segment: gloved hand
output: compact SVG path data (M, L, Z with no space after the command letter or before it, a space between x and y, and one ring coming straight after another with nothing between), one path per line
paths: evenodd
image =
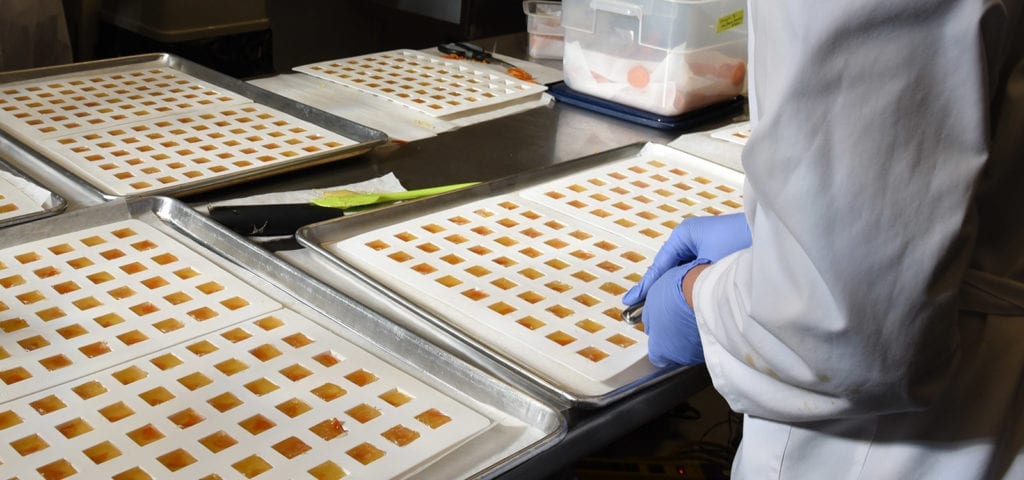
M749 247L751 243L751 234L743 213L725 215L687 218L675 228L654 258L651 266L637 285L627 291L622 300L625 305L630 306L643 301L654 283L665 273L676 266L698 259L705 259L711 262L717 261L736 251ZM645 306L644 319L648 316Z
M648 335L648 357L655 366L663 367L673 363L686 365L704 362L703 351L694 311L685 300L682 288L683 277L695 266L710 263L751 245L751 234L743 213L720 216L688 218L675 228L669 238L656 255L651 266L638 284L628 291L623 298L623 303L630 306L645 300L642 316L645 331Z
M682 288L682 281L687 272L697 265L709 263L707 259L697 259L683 265L671 268L657 279L650 288L642 315L645 332L648 336L648 357L655 366L662 367L672 364L690 365L704 362L703 351L694 311L685 300Z

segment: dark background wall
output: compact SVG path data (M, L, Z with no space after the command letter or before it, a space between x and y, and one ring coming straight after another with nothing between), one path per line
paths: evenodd
M153 52L169 52L242 79L286 72L296 65L399 48L421 49L445 42L470 40L526 30L521 0L211 0L203 2L165 0L63 0L75 61ZM203 27L204 18L217 17L206 26L205 34L190 34L184 39L169 31L163 21L174 16L175 28L195 17L195 25ZM241 17L263 16L262 22L253 22L241 31L223 26L230 23L233 3L246 7L233 9ZM134 26L125 18L144 19ZM211 11L217 7L225 11L212 16Z

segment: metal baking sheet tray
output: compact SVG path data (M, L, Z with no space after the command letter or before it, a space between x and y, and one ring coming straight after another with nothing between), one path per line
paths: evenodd
M306 227L297 232L299 240L325 260L340 267L424 320L576 405L591 407L604 405L670 373L656 370L647 360L644 329L621 322L621 296L638 281L668 234L686 216L741 212L742 174L660 144L635 145L507 178L447 195Z
M58 194L48 190L23 174L17 169L0 161L0 228L35 220L59 213L67 207L67 201ZM31 190L31 195L25 190Z
M197 478L214 474L222 478L341 478L489 478L507 471L563 438L566 421L552 407L480 372L288 266L270 254L239 239L174 199L159 197L117 200L6 230L0 245L0 288L3 292L0 314L0 430L6 440L0 443L0 476L59 478Z
M386 141L384 133L291 100L169 54L149 54L0 74L0 130L35 152L40 161L53 162L63 174L74 177L109 199L145 195L179 196L361 154Z
M294 68L296 71L334 82L399 104L437 118L451 120L495 108L536 99L546 90L546 86L518 79L506 74L462 60L455 60L419 51L409 50L394 50L348 58L315 63Z

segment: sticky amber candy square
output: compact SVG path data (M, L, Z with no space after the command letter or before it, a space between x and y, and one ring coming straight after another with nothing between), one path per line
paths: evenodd
M81 418L77 418L58 424L55 428L64 436L70 439L93 430L92 426L87 422Z
M609 356L607 353L595 347L590 346L580 350L576 353L594 362L598 362Z
M219 349L214 345L208 341L204 340L188 346L187 349L197 356L202 356L213 352Z
M310 344L314 343L314 340L301 333L296 333L282 338L282 340L289 345L294 348L300 348Z
M266 362L282 354L281 351L271 344L264 344L249 350L249 353L261 361Z
M8 410L9 411L0 412L0 430L3 430L12 426L22 423L22 419L18 415L12 411Z
M151 406L155 406L175 398L173 394L164 387L160 386L141 393L138 395Z
M111 375L120 382L125 385L129 384L142 379L148 376L148 373L141 369L135 366L132 366L115 372Z
M74 338L78 336L88 333L86 329L79 324L73 324L68 326L60 328L56 330L63 338L68 339Z
M318 423L309 428L310 431L323 439L323 440L328 441L341 435L346 433L343 422L342 422L336 418L331 418Z
M272 448L286 458L291 459L308 451L312 448L300 439L294 436L291 436L273 445Z
M62 354L56 355L39 360L39 363L45 368L50 371L52 371L72 365L72 361L67 357Z
M627 336L620 334L615 334L608 338L607 337L607 341L613 344L622 348L627 348L637 343L637 341Z
M126 345L133 345L139 343L143 341L148 340L148 336L141 332L137 330L133 330L116 336L120 341Z
M348 455L362 464L367 465L379 459L385 455L385 452L369 443L364 442L346 451Z
M95 463L100 464L117 457L121 456L122 452L109 441L105 441L84 450L82 452Z
M167 417L174 424L183 429L188 428L201 422L206 419L193 409L187 407L187 409L177 412Z
M54 395L50 395L29 403L39 415L45 415L64 408L67 406L60 398Z
M403 405L414 399L410 395L396 388L383 393L378 397L394 407L396 407Z
M168 354L161 355L150 360L153 365L162 370L167 370L182 364L184 362L172 353L166 353Z
M93 320L102 327L105 328L122 323L125 320L121 316L115 313L108 313L94 318Z
M199 442L213 453L217 453L238 443L238 441L225 432L221 430L200 439Z
M61 459L37 468L36 471L44 478L51 480L57 480L69 477L78 473L71 463L64 459Z
M22 381L32 377L31 373L22 367L16 367L11 369L0 371L0 381L2 381L8 385Z
M605 326L601 324L590 319L584 319L575 323L576 326L588 332L593 333L601 330L605 328Z
M535 330L546 325L546 323L532 316L527 316L517 320L517 323L531 330Z
M333 400L346 394L346 390L335 384L331 383L326 383L311 390L312 393L323 400L328 402Z
M261 396L278 389L280 387L266 378L260 378L244 384L245 388L247 389L257 396Z
M401 447L406 445L414 441L420 437L419 433L402 425L397 425L381 433L381 436L393 443Z
M292 398L277 405L276 408L283 413L291 418L296 417L312 409L308 404L297 398Z
M16 341L21 347L27 351L31 351L51 345L50 342L40 335L37 335Z
M0 321L0 329L6 333L11 333L28 327L28 322L23 319L18 318L11 319Z
M161 439L166 436L152 424L146 424L146 425L128 432L126 435L138 445L141 447Z
M575 341L576 338L560 330L547 334L546 338L560 345L564 346Z
M293 364L278 371L285 377L293 381L298 381L312 374L313 372L307 368L299 364Z
M129 469L112 476L112 480L153 480L153 477L139 467L133 467Z
M358 386L362 387L375 381L379 378L373 373L363 369L359 369L344 376L347 379Z
M267 461L257 455L252 455L232 464L232 467L247 478L253 478L273 468Z
M341 361L335 353L330 351L327 351L313 356L312 358L319 363L325 367L330 367L337 364Z
M363 403L346 410L345 413L354 419L361 423L365 423L381 415L381 412L377 409L367 404Z
M187 312L188 316L200 322L208 320L217 316L217 312L210 308L204 306Z
M277 424L262 415L258 414L241 421L238 424L244 429L253 435L257 435L276 426Z
M451 421L451 418L437 409L431 408L415 416L417 420L433 429L435 429Z
M235 328L225 332L221 334L224 338L233 343L245 340L251 337L252 335L243 329L239 328Z
M186 451L182 449L176 449L157 457L157 460L169 470L173 472L186 467L196 462L196 459Z
M88 399L107 392L107 389L100 383L96 381L89 381L87 382L72 388L73 391L80 396L83 400Z
M213 381L200 372L194 372L194 373L178 378L179 383L190 390L195 390L211 383Z
M211 398L206 402L222 413L227 411L244 403L230 392L226 392Z
M344 469L333 462L327 461L310 469L307 472L317 480L339 480L345 477L347 474Z
M230 376L249 368L244 362L234 358L231 358L215 364L215 367L225 375Z
M162 320L154 323L153 326L162 333L166 333L174 331L184 327L184 324L180 321L173 318Z
M33 453L46 449L50 446L43 438L36 434L32 434L9 443L11 447L22 456L26 456Z
M122 402L117 402L100 409L99 413L105 417L109 422L115 422L132 415L136 412Z

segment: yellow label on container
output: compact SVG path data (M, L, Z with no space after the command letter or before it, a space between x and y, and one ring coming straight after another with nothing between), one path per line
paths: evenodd
M716 33L721 33L743 24L744 10L739 10L737 11L723 16L718 19Z

